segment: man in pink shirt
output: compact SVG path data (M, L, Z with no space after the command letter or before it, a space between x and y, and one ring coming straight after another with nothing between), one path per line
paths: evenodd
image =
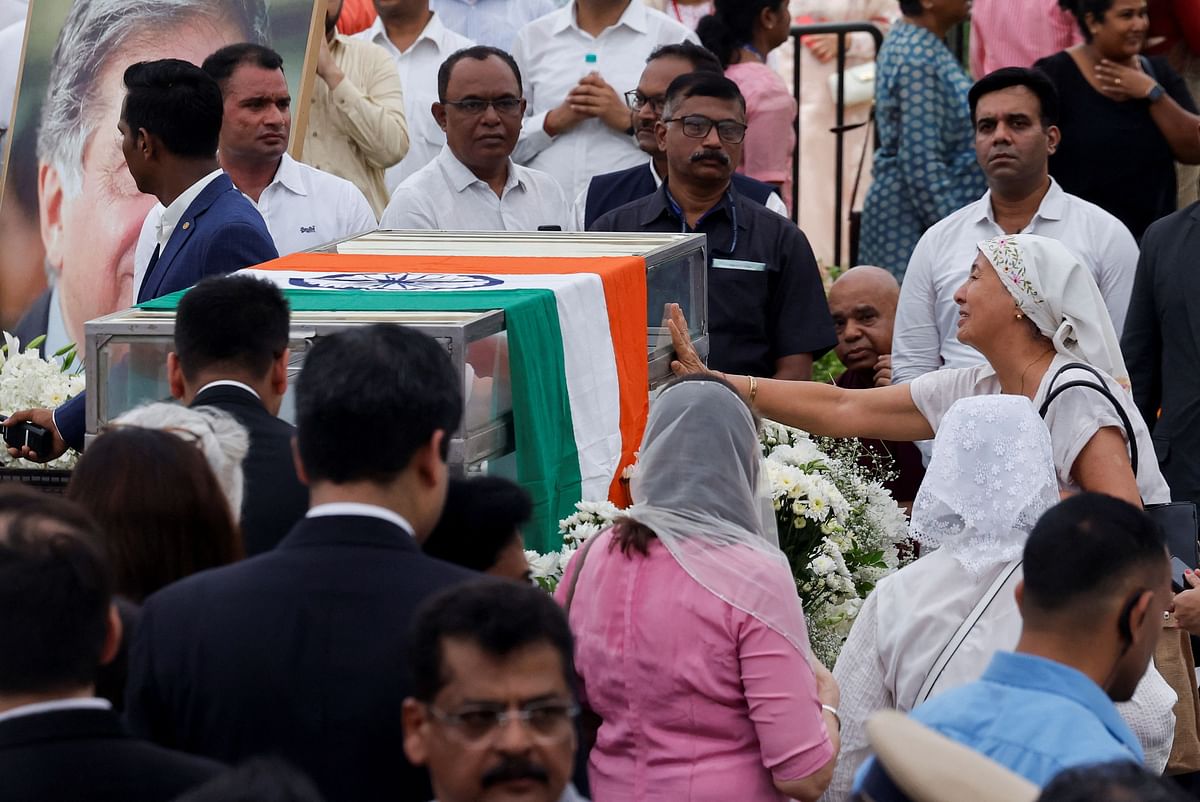
M1005 66L1030 67L1038 59L1051 55L1081 42L1082 35L1072 15L1061 8L1056 0L975 0L971 11L970 56L971 72L977 79Z

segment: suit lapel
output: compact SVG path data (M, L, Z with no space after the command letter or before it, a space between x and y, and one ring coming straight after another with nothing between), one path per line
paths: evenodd
M223 173L210 182L187 208L177 224L158 260L146 277L137 298L138 303L158 297L165 278L168 274L173 262L195 232L202 216L220 195L233 187L232 180Z

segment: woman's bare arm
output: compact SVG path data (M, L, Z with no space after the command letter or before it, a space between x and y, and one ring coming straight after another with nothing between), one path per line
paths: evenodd
M1102 493L1124 500L1140 508L1142 504L1140 492L1132 468L1124 435L1117 427L1105 427L1097 431L1080 452L1071 468L1071 477L1084 491Z
M865 437L903 441L930 439L934 431L915 405L908 384L858 390L850 390L818 383L756 379L754 405L761 414L771 419L815 434L842 437ZM672 363L672 370L679 376L710 372L703 364L691 343L685 318L677 305L673 305L669 326L678 359ZM743 397L750 401L750 377L726 375L728 379Z

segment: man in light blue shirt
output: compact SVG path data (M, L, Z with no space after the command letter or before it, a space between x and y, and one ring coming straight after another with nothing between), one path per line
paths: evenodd
M447 28L479 44L495 47L510 52L517 33L525 24L557 9L561 5L553 0L430 0L430 8L440 17Z
M1042 787L1064 768L1104 762L1144 760L1140 743L1112 703L1129 700L1147 668L1172 601L1170 565L1161 530L1143 512L1113 497L1086 493L1069 498L1046 512L1031 532L1024 551L1024 577L1015 590L1024 625L1015 653L998 652L980 680L944 693L912 711L913 719L983 754ZM872 785L879 770L873 757L859 773L854 790Z

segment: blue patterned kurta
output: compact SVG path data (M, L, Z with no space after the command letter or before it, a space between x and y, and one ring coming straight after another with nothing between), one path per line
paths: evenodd
M943 42L927 29L900 21L893 26L880 51L876 70L876 119L880 145L874 156L873 181L864 203L859 263L883 266L902 279L913 248L926 229L944 217L980 197L986 189L985 179L976 161L967 95L972 81Z

